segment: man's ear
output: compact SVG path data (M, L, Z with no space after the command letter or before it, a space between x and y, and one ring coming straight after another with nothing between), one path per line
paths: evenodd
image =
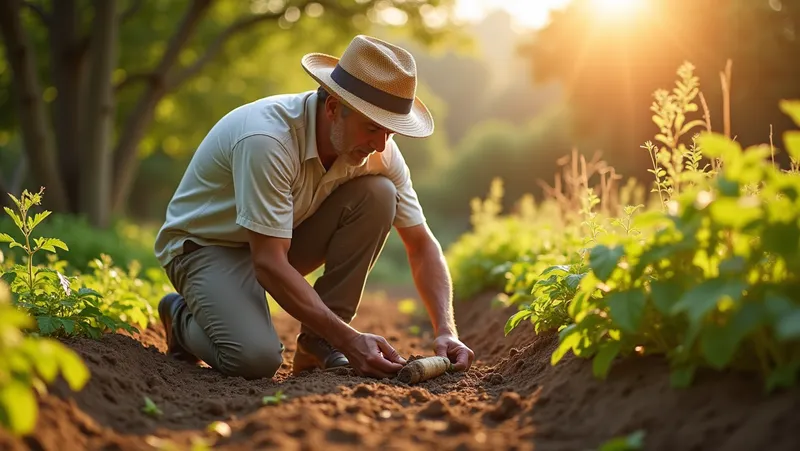
M341 103L333 96L329 95L325 101L325 113L328 120L332 121L336 115L337 111L341 106Z

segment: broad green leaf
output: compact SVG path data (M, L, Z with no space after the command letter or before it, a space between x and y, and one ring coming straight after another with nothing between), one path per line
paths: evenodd
M109 330L113 332L116 331L117 327L116 323L113 318L104 315L98 318L99 322L106 326Z
M509 318L506 323L504 327L504 334L507 335L523 320L528 318L534 313L528 309L524 309L519 311Z
M90 288L85 287L81 287L77 292L77 296L80 298L91 296L102 298L103 296L98 292Z
M10 216L15 224L18 228L18 229L23 230L24 226L20 217L12 210L8 207L4 207L5 212Z
M0 233L0 243L2 243L6 242L10 243L15 241L14 238L9 235L5 233Z
M779 104L781 111L791 117L795 124L800 128L800 100L781 100Z
M706 360L714 367L718 369L723 369L730 363L743 338L761 324L765 318L765 313L763 305L759 304L745 303L741 308L733 314L727 323L721 326L716 324L709 325L702 330L700 340L700 346Z
M60 326L60 322L58 318L47 316L40 316L36 318L40 332L44 335L50 335L54 333Z
M594 376L601 379L605 380L614 359L619 353L622 345L617 341L613 342L607 342L601 346L594 358L592 364Z
M55 353L57 349L52 340L31 340L26 342L25 348L25 352L29 360L33 363L38 374L45 382L52 382L58 374L58 362Z
M75 329L75 321L70 319L65 318L61 318L61 322L63 327L64 327L65 332L69 334L73 334Z
M32 230L40 223L50 215L52 211L45 210L45 211L38 213L32 217L30 215L28 218L28 230Z
M795 308L790 312L782 316L775 326L777 337L781 340L794 340L800 338L800 308Z
M712 202L709 207L712 221L716 224L723 227L730 227L737 230L743 228L753 221L760 219L764 213L759 204L749 204L741 199L733 198L721 198Z
M800 131L792 130L793 131L788 131L783 134L783 138L786 148L788 154L795 159L800 159Z
M670 317L673 306L677 303L683 293L682 289L678 283L670 280L666 280L664 281L655 281L651 283L651 294L654 306L661 313Z
M581 274L571 274L565 277L564 280L566 284L570 289L575 290L579 287L582 280L586 275L586 272Z
M611 293L606 297L606 301L609 307L609 312L611 317L615 324L619 326L624 332L635 333L638 331L644 312L646 300L645 293L639 289L633 289L624 291Z
M565 354L575 346L579 344L582 336L579 330L574 323L566 328L559 332L560 343L558 347L551 356L551 364L555 365L563 358Z
M65 346L60 346L57 356L62 375L70 387L72 391L78 391L83 388L90 378L90 374L89 370L79 356L71 349Z
M31 388L20 381L13 379L0 387L0 409L4 410L4 415L0 415L6 422L5 426L13 433L19 435L24 435L32 432L36 424L38 413L38 405L34 394Z
M558 272L565 275L569 273L570 269L571 269L569 265L555 265L547 268L541 272L540 277L548 274L552 272Z
M603 282L607 281L613 271L624 254L624 248L621 246L617 246L610 248L604 245L599 245L592 248L590 252L590 266L593 271L599 280Z
M58 239L54 238L46 238L39 240L37 238L37 245L42 249L53 253L57 253L56 248L60 248L66 251L68 251L66 244L62 241Z
M8 195L19 209L21 207L21 203L19 199L17 197L10 193L7 193Z
M741 147L738 143L728 138L721 134L717 133L701 132L697 141L704 155L711 158L720 158L725 162L732 160L742 152Z
M731 297L735 303L741 299L743 292L747 287L747 283L741 280L729 280L718 278L713 278L705 281L686 292L677 303L673 306L672 311L674 313L686 312L692 322L697 323L709 312L714 309L719 301L725 297Z

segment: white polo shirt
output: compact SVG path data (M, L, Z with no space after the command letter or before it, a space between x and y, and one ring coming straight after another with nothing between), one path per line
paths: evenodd
M390 140L385 152L372 154L363 166L354 168L339 158L327 172L318 157L315 129L317 95L315 91L267 97L239 107L228 113L214 125L193 156L167 209L165 222L157 235L154 248L157 259L164 266L181 253L184 241L189 238L201 245L216 245L238 247L248 243L247 229L269 236L291 238L293 229L314 213L333 190L348 180L367 174L383 174L395 184L399 196L394 226L399 228L422 224L425 218L416 193L413 188L409 170L395 142Z

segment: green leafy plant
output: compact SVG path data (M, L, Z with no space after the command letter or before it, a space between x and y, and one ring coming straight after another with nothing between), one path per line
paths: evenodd
M598 451L634 451L643 449L644 445L644 440L647 433L643 430L637 430L625 436L617 437L611 439L602 444L598 449Z
M76 353L56 340L34 336L26 336L22 331L33 326L33 319L10 304L10 293L6 284L0 280L0 353L3 357L0 361L0 424L15 435L26 435L34 430L38 416L37 393L47 393L47 383L53 382L58 375L62 376L72 390L77 391L83 388L90 376L89 371Z
M287 397L282 390L278 390L272 395L267 395L262 398L262 405L280 405L283 401L287 399Z
M145 404L142 410L145 414L156 417L163 415L163 413L161 410L150 397L144 396L144 402Z
M653 108L662 148L646 142L654 164L655 188L660 208L640 210L644 204L626 205L621 216L610 221L619 233L606 233L608 219L593 208L605 202L582 184L580 246L572 239L561 242L554 254L570 256L567 262L543 267L530 259L519 259L501 266L514 293L508 300L521 308L505 323L506 334L529 319L537 332L556 328L560 344L550 357L554 366L570 352L580 358L592 358L592 372L599 378L606 378L617 356L662 354L670 363L672 384L677 387L690 385L698 368L731 369L761 373L767 391L796 384L800 370L800 302L795 294L800 284L800 176L794 163L788 171L767 163L774 157L774 146L761 145L743 149L736 141L710 131L692 135L688 147L680 140L703 122L687 118L697 108L693 101L700 86L687 63L678 72L680 78L672 94L658 90ZM800 130L791 130L782 137L791 161L800 161ZM780 108L800 126L800 101L781 101ZM547 258L539 253L535 262ZM702 163L708 157L714 165Z
M670 361L673 385L681 387L690 384L698 367L727 368L761 372L767 390L795 385L800 369L800 304L794 295L800 283L800 174L782 171L764 162L771 153L768 145L742 149L739 144L718 134L704 133L697 140L706 155L721 162L720 169L707 185L689 187L674 199L674 207L665 211L650 211L634 219L633 225L655 231L642 238L620 235L612 238L615 244L598 244L589 251L589 267L567 309L572 321L559 329L559 346L552 356L552 364L556 364L570 351L579 357L592 358L594 375L605 378L617 355L662 354ZM790 131L785 140L789 154L800 159L800 143ZM782 102L782 109L798 115L799 102ZM761 187L755 191L746 187L754 185Z
M123 329L129 332L139 331L126 322L103 313L102 308L102 295L93 289L82 287L76 290L72 287L79 278L75 276L68 276L55 269L33 264L34 255L41 251L56 253L56 249L68 250L67 244L56 238L32 237L34 228L50 215L49 210L31 215L31 208L41 204L44 187L38 193L31 193L25 190L19 198L9 194L17 208L16 212L5 206L5 210L23 235L23 242L17 242L10 234L0 233L0 242L9 243L10 248L22 248L26 255L25 264L15 264L1 276L9 284L15 296L15 304L27 310L36 320L39 332L43 335L54 336L62 336L83 335L98 339L105 330L115 331Z

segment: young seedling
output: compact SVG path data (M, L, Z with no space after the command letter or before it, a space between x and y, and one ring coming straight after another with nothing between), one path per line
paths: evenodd
M149 397L145 396L144 399L145 403L145 407L142 409L144 413L154 417L161 416L163 413L153 401Z
M262 398L262 405L279 405L283 400L287 399L282 390L278 390L274 395L267 395Z

